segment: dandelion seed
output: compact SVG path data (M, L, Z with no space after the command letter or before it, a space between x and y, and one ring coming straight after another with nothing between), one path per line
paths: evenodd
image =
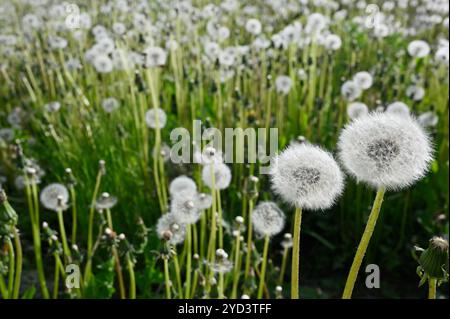
M355 119L362 116L367 115L369 112L369 110L366 104L359 102L353 102L349 104L347 108L347 113L350 119Z
M275 83L276 89L278 93L287 94L288 94L290 90L292 85L292 81L290 77L289 76L281 75L276 78Z
M181 193L185 193L196 194L197 192L197 187L195 181L190 178L186 176L182 175L177 177L170 183L169 190L170 195L174 197Z
M439 118L434 112L430 111L420 114L417 119L419 124L423 127L427 128L428 127L434 127L438 124Z
M120 105L118 100L112 97L107 98L103 99L101 105L105 112L110 113L111 113L118 109Z
M417 122L412 117L401 117L394 114L384 113L372 113L367 116L359 118L347 125L341 134L338 144L339 152L339 158L349 173L358 180L366 183L376 188L383 186L389 189L397 190L411 185L424 176L432 159L432 149L429 138Z
M146 123L149 128L157 129L157 128L161 129L165 127L167 120L167 116L165 112L160 108L150 108L146 113L145 117Z
M69 199L69 193L67 189L64 185L56 183L52 183L45 187L41 192L40 196L40 200L43 206L47 209L52 210L56 212L66 207Z
M416 40L411 42L410 42L407 49L410 56L417 58L423 58L427 56L430 52L430 48L427 42L420 40Z
M148 47L144 52L144 53L146 57L146 62L145 62L147 67L156 67L165 65L167 57L167 54L165 50L159 47Z
M110 209L114 207L117 203L117 198L113 196L112 196L108 193L105 192L104 194L103 192L99 199L95 202L95 208L100 211Z
M409 106L402 102L397 101L399 102L395 102L388 105L385 112L399 115L409 116L410 115L410 111Z
M275 164L271 169L271 176L272 186L275 192L282 197L285 201L298 207L315 210L318 209L325 209L331 206L343 190L343 174L331 154L316 146L306 143L288 147L275 160Z
M266 235L271 237L278 234L284 228L285 220L285 215L275 203L271 202L260 202L255 208L251 215L253 226L254 231L262 236L266 236Z
M212 189L213 187L220 190L225 189L228 187L231 181L231 171L228 166L222 163L216 164L209 164L204 166L202 172L202 179L206 186ZM214 178L212 177L214 173Z

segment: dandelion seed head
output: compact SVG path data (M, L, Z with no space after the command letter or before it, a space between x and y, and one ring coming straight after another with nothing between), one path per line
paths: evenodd
M160 108L151 108L146 112L145 116L145 120L148 127L154 129L160 128L160 129L165 127L167 120L167 116L165 112Z
M111 113L118 109L120 105L118 100L112 97L110 97L102 100L101 105L105 112L110 113Z
M417 58L422 58L427 56L430 52L430 47L427 42L426 42L422 40L414 40L408 44L407 50L410 55L411 56Z
M195 204L196 202L196 194L189 192L182 192L172 197L170 207L170 211L177 219L179 221L184 224L193 224L197 222L200 217L200 212L198 208Z
M438 115L435 112L431 111L430 111L420 114L417 119L420 125L425 128L430 127L435 127L438 123L439 119Z
M412 85L408 87L406 91L406 95L410 98L415 101L420 101L424 98L425 94L425 90L423 87L415 85Z
M168 240L171 244L175 245L179 244L183 242L185 238L186 230L185 224L181 223L173 213L169 213L161 216L158 221L156 226L156 230L158 235L160 239L164 240Z
M64 185L58 183L50 184L43 189L40 194L40 200L42 204L45 208L50 210L57 211L61 210L68 203L69 197L69 193L67 189Z
M285 222L285 215L277 205L273 202L266 201L258 204L253 211L251 215L254 231L259 234L263 236L269 236L271 237L278 234L284 228Z
M271 178L273 190L287 202L298 207L314 210L329 208L341 193L344 185L344 178L342 172L330 153L317 146L306 143L290 146L275 158L274 164L271 168Z
M113 196L112 196L108 193L104 192L97 200L95 203L95 208L100 211L113 208L117 203L117 198Z
M370 113L369 115L356 119L345 127L340 136L338 144L340 160L348 172L358 180L376 188L383 186L389 189L396 190L410 186L425 175L432 159L432 148L429 138L415 119L390 113Z
M197 194L195 198L195 205L199 210L203 210L208 209L212 206L212 196L208 194L202 193L198 194Z
M353 101L361 96L362 92L362 90L361 86L354 81L353 80L351 81L347 81L342 85L341 89L341 93L344 98L349 101Z
M108 73L112 71L113 71L114 66L112 61L108 56L104 55L95 55L92 62L94 67L98 73Z
M247 32L252 33L250 34L256 35L260 34L262 30L262 26L260 21L256 19L249 19L246 23L245 27Z
M165 50L159 47L149 47L145 49L144 53L146 57L145 63L147 67L154 67L161 66L165 65L167 57L167 54Z
M276 78L275 83L276 89L278 93L284 94L288 94L292 86L292 80L289 76L283 75L281 75Z
M373 82L373 78L371 74L370 73L365 71L361 71L361 72L356 73L353 78L353 80L361 89L366 90L368 89L372 86Z
M232 177L230 168L225 164L220 163L216 164L211 164L203 166L202 175L202 180L208 187L212 189L214 188L220 190L226 189L229 185L231 181L231 177Z
M405 103L398 101L393 103L392 103L387 106L386 111L388 113L396 114L399 115L408 116L410 115L410 111L409 107Z
M197 190L197 186L194 180L184 175L181 175L172 180L172 181L169 186L169 192L171 196L178 196L176 195L183 192L187 192L192 194L196 194Z
M355 119L361 116L365 115L369 113L369 109L368 109L367 105L361 102L351 102L347 107L347 113L350 119Z

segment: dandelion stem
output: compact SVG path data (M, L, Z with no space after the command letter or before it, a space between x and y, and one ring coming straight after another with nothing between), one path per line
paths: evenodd
M91 267L92 263L90 261L91 257L92 259L93 237L94 217L95 207L95 203L99 190L103 173L101 169L97 173L96 181L90 207L88 225L88 229L87 252L87 259L88 261L86 265L85 274L85 282L87 283L89 280L91 271Z
M127 265L129 273L130 288L129 289L129 298L132 299L136 299L136 285L134 269L134 264L129 254L127 254Z
M244 278L247 279L250 271L251 258L252 248L252 226L251 217L253 209L253 199L249 199L248 211L247 215L248 215L247 219L248 223L247 245L246 260L245 270L245 274Z
M57 299L58 298L59 284L59 271L57 255L55 253L55 264L54 277L53 294L53 299Z
M72 229L71 240L72 244L76 244L77 222L77 216L76 199L76 195L75 190L73 186L70 186L70 192L72 200Z
M17 260L16 261L16 267L15 271L14 288L12 298L14 299L18 299L19 295L21 282L22 266L23 262L22 261L22 248L20 240L20 236L17 229L13 226L14 245L15 243L16 256Z
M192 258L192 234L191 230L193 226L193 225L188 224L186 227L186 239L187 245L186 250L187 248L187 252L186 259L187 257L186 264L186 271L185 294L185 298L189 298L190 294L191 282L191 278Z
M284 278L285 271L286 269L287 259L289 252L289 248L287 247L285 247L283 252L282 261L279 278L278 280L278 284L281 285L282 285Z
M13 246L11 241L9 237L7 237L6 243L8 248L9 256L9 270L8 289L8 296L12 297L14 286L13 287L14 282L15 264L15 254Z
M180 268L177 254L174 254L173 258L176 277L178 289L179 298L182 298L183 296L183 292L181 280Z
M65 261L68 262L71 260L71 254L70 250L68 246L66 233L63 218L63 214L62 210L58 210L57 214L58 218L59 227L61 235L61 239L62 241L65 258Z
M171 299L171 294L170 279L169 274L168 259L166 258L164 258L164 267L165 285L166 297L167 299Z
M429 278L429 286L428 295L428 299L436 299L437 278Z
M300 234L301 230L302 210L301 208L297 207L295 213L294 229L293 248L292 258L291 291L291 299L299 299L299 268L300 246Z
M241 255L240 248L240 240L241 236L239 232L236 237L235 252L234 272L233 279L233 283L231 297L233 299L237 298L237 289L239 281L241 264L241 260L240 255Z
M362 261L366 252L369 242L374 231L381 207L383 200L385 192L385 187L380 187L377 192L375 200L365 229L359 245L350 270L345 287L342 298L345 299L350 299L352 295L353 290Z
M268 251L269 244L270 238L267 234L264 239L263 258L261 268L260 277L260 281L258 291L258 296L257 294L258 299L261 299L263 295L263 290L265 283L265 276L267 263Z

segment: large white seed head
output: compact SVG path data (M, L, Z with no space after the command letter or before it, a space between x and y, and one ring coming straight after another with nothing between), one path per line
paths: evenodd
M69 199L69 193L67 189L64 185L58 183L50 184L43 189L40 194L40 200L42 204L45 208L50 210L57 211L63 208L68 203Z
M275 192L281 196L285 201L298 207L314 210L329 208L341 193L344 185L344 177L338 165L330 153L317 146L306 143L293 145L289 147L276 157L274 164L271 169L271 176L272 186Z
M383 186L389 189L396 190L410 186L425 175L432 159L432 148L429 138L418 123L412 117L389 113L382 113L374 112L366 116L358 118L346 126L340 135L338 144L340 160L348 172L358 180L376 188Z
M195 181L188 177L184 175L181 175L172 180L169 187L169 192L171 196L175 196L180 193L183 192L189 192L193 194L197 193L197 187Z
M165 214L160 217L157 223L156 228L159 238L167 240L168 239L171 244L175 245L179 244L183 242L185 238L186 230L185 224L181 223L174 214L168 213L170 214ZM171 236L167 236L168 233Z
M272 236L276 235L281 232L284 227L285 223L285 215L281 210L274 202L270 202L266 201L258 204L253 211L251 216L254 230L257 233L263 236Z
M203 166L202 175L202 179L205 184L211 189L215 188L220 190L225 189L229 186L232 177L230 168L226 165L222 163L216 164L211 164Z

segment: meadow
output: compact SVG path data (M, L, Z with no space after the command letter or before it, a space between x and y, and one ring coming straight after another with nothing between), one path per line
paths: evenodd
M69 0L1 0L0 9L0 299L33 298L294 298L448 298L449 127L448 123L449 73L449 0L358 1L354 0L208 0ZM237 135L230 159L218 141L224 140L226 128L256 132L263 154L250 148L251 135ZM190 153L187 161L174 162L176 144ZM366 265L375 265L375 287L368 287ZM182 144L173 132L184 132L192 137Z

